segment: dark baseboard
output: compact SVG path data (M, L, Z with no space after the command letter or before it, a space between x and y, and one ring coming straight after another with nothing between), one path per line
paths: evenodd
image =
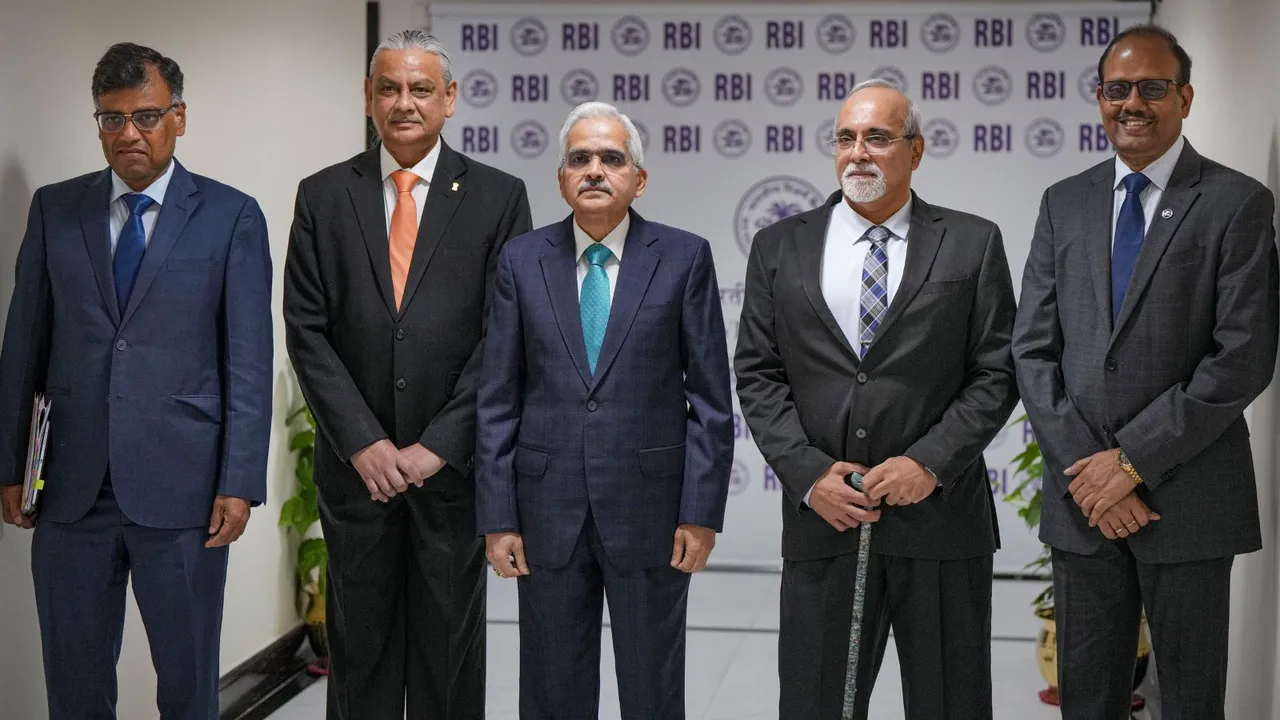
M221 678L219 692L220 720L263 720L318 679L308 672L308 665L317 659L308 642L305 625L299 625L255 655L228 672Z

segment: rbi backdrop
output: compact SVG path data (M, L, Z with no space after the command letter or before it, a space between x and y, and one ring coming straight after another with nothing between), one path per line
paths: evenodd
M825 143L843 98L856 83L876 76L891 81L923 106L926 155L915 177L915 189L931 202L977 213L1000 224L1018 284L1043 190L1051 183L1101 161L1112 152L1099 119L1093 91L1099 54L1120 29L1148 20L1145 4L1029 3L981 5L803 4L532 4L430 3L423 21L451 49L460 102L443 135L455 149L526 179L536 226L553 222L570 213L555 184L558 129L571 108L590 99L611 102L636 121L646 148L649 187L636 208L650 218L708 237L714 250L731 350L735 345L747 253L754 233L773 222L819 204L837 187L833 156ZM779 565L781 486L754 446L742 417L735 417L737 443L728 516L714 559L722 565ZM999 435L986 452L1005 546L996 557L997 571L1017 572L1038 554L1040 545L1002 497L1016 484L1011 461L1032 437L1028 427L1017 423Z

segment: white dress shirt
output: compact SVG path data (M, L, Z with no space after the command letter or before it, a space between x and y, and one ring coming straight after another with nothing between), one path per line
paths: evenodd
M1144 217L1144 233L1150 229L1164 191L1167 186L1185 145L1185 138L1181 135L1168 151L1141 171L1150 181L1146 188L1140 194ZM1123 179L1133 172L1117 154L1115 158L1115 177L1112 228L1112 236L1113 244L1120 214L1127 192L1123 184Z
M604 267L609 283L609 294L611 307L617 283L620 262L630 224L629 212L600 242L611 250L612 256L605 261ZM582 286L590 265L584 254L586 249L596 242L574 221L573 228L576 247L578 295L580 298Z
M391 178L392 173L401 169L409 170L420 178L411 191L411 195L415 201L417 225L421 227L422 216L429 187L439 158L441 143L438 139L434 146L423 159L412 168L401 168L399 164L390 154L383 144L380 149L386 227L389 237L391 220L398 198L398 191L394 182Z
M130 213L123 196L135 192L112 170L112 190L109 206L110 249L113 256L122 230L129 217ZM141 193L151 198L155 202L144 210L141 216L145 232L145 240L148 245L165 199L174 170L175 163L172 159L166 171Z

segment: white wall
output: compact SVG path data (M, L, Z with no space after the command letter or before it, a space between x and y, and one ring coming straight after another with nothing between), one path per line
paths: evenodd
M189 133L179 140L177 155L192 171L219 179L257 197L268 219L275 270L276 375L283 380L287 367L279 309L281 272L297 182L306 174L358 152L363 147L362 90L364 47L364 3L356 0L127 0L111 3L89 0L3 0L0 4L0 64L6 108L0 115L0 311L7 310L16 255L31 194L40 186L105 166L93 123L89 84L95 61L111 43L124 40L150 45L178 60L186 76ZM292 463L283 426L289 384L277 384L276 427L269 469L269 505L255 511L245 536L232 548L223 634L222 665L224 672L261 649L298 622L293 606L292 547L276 524L280 504L292 491ZM0 716L35 720L46 717L38 635L29 570L29 535L7 528L0 541ZM131 602L124 649L120 664L120 719L155 718L155 680L136 608Z

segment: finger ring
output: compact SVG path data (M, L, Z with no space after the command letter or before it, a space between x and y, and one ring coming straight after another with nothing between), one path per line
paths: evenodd
M496 568L494 568L495 575L499 577L503 577L503 576L500 570Z
M1138 523L1134 522L1129 522L1131 523L1127 523L1124 525L1128 528L1133 528Z

